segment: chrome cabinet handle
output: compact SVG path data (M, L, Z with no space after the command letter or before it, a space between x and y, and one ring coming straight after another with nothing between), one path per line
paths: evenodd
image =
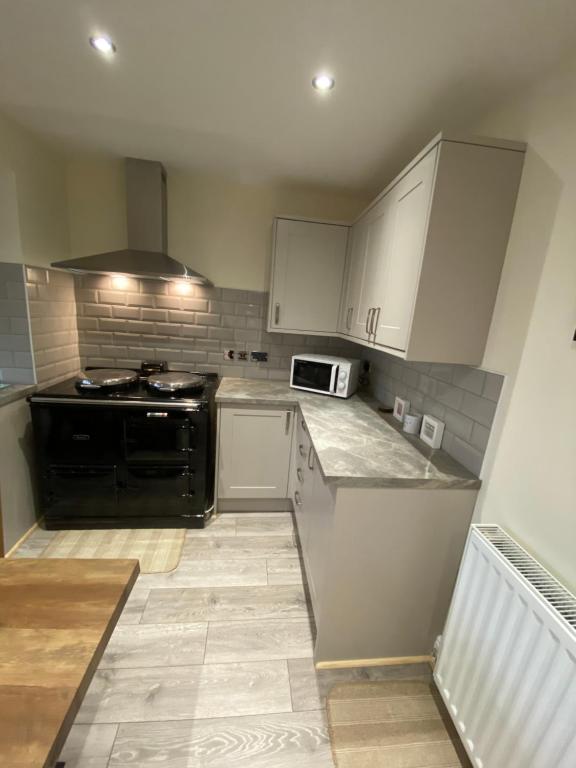
M306 452L303 444L299 444L299 446L298 448L300 456L303 458L306 456Z
M295 501L298 506L300 506L302 505L302 501L300 493L297 491L295 491L294 496Z
M280 304L276 302L275 307L275 324L278 325L280 320Z
M352 320L353 307L349 307L348 310L346 320L346 326L347 330L351 331L352 324L351 320Z
M313 449L311 445L308 452L308 457L307 461L308 469L313 470L314 468L314 458Z
M374 313L372 319L370 330L370 334L375 336L377 332L381 308L379 307L374 309Z
M368 311L366 319L365 327L365 331L367 335L370 335L370 331L369 331L371 315L373 311L371 307Z
M301 425L302 429L306 434L308 431L305 422L302 418L301 421Z
M287 410L286 415L285 434L288 435L289 433L290 426L291 420L291 416L292 412Z
M296 472L298 480L302 485L304 482L304 478L302 470L300 467L298 467Z

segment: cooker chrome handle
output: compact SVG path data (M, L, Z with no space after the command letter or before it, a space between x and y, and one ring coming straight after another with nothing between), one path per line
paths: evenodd
M169 416L168 412L147 412L146 414L147 418L165 418Z

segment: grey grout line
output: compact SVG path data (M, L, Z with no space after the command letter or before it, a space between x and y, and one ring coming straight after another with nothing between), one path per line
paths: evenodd
M205 639L202 666L206 666L206 657L208 642L208 638L210 627L210 622L208 621L207 623Z
M311 710L299 710L295 711L287 709L272 711L251 713L246 715L229 715L179 719L161 720L137 720L123 721L119 723L115 721L105 721L91 722L73 723L76 725L90 726L105 725L116 725L120 726L141 725L154 724L183 723L192 723L201 722L205 720L225 720L249 718L264 717L275 715L284 715L296 713L305 714L309 712L323 712L324 710L318 708Z
M115 744L118 736L119 724L120 723L116 723L116 729L114 737L110 749L107 759L107 766L111 765L110 764L110 761L113 753Z

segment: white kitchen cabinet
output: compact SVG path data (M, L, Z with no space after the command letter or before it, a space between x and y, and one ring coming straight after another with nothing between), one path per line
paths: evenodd
M299 417L296 433L294 456L291 472L295 480L292 486L294 507L299 538L310 593L315 613L319 612L324 582L324 570L331 532L331 523L334 504L333 492L324 479L303 419Z
M275 222L268 328L271 332L298 333L308 333L318 335L336 335L338 328L340 304L346 256L349 226L317 222L278 218Z
M417 291L433 183L437 152L433 149L402 179L386 197L388 217L384 226L387 230L380 252L380 264L372 292L371 305L375 307L371 331L376 344L403 350L407 349L410 324Z
M294 416L294 408L235 407L222 405L219 410L218 467L218 497L224 499L284 499L288 497L288 488Z
M439 136L389 185L352 227L339 327L340 335L407 359L477 365L481 363L497 292L519 185L525 150L524 144L491 140L463 140Z

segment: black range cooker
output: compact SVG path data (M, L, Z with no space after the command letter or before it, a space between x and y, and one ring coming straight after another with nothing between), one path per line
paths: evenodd
M86 368L82 374L38 392L28 398L31 405L42 511L47 529L133 527L203 527L212 514L214 497L215 427L216 422L214 397L218 384L218 374L195 374L167 370L166 363L143 363L140 370Z

